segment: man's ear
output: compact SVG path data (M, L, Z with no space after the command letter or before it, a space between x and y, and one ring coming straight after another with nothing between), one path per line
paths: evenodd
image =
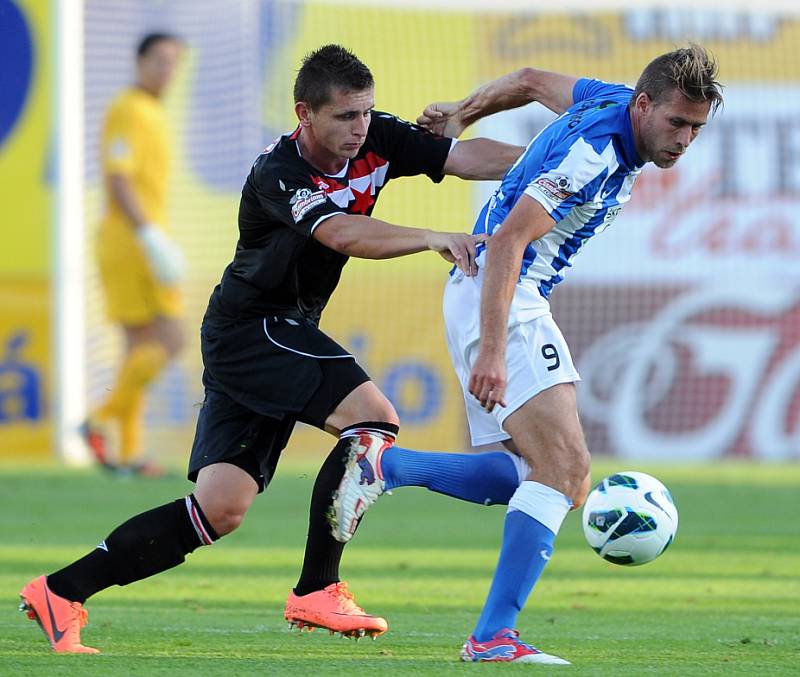
M300 101L295 103L295 112L299 121L301 127L306 127L310 126L311 122L311 110L309 106L304 102Z
M651 108L653 104L652 100L649 95L645 92L640 92L636 99L634 103L634 108L641 113L645 113Z

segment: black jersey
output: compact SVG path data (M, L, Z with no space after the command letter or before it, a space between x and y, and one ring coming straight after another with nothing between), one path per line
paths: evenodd
M301 128L281 137L257 158L243 188L239 212L239 237L234 258L211 297L207 315L246 318L274 315L301 315L316 323L336 286L348 257L325 246L312 237L315 228L326 219L338 214L370 215L380 192L389 180L397 177L426 174L435 182L441 181L443 168L452 143L451 139L437 136L387 113L373 111L366 139L355 158L351 159L339 175L331 176L318 171L301 156L297 139Z

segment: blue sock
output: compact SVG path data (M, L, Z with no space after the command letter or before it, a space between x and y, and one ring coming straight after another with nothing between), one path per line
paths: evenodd
M571 505L568 498L556 490L535 482L527 481L522 483L512 498L505 521L503 539L500 555L488 596L473 634L478 643L489 640L500 630L506 628L515 629L518 615L542 573L552 553L555 536Z
M507 504L520 483L516 464L509 453L500 451L475 454L456 453L420 452L394 446L383 453L381 460L381 467L387 490L404 486L420 486L436 492L478 504Z

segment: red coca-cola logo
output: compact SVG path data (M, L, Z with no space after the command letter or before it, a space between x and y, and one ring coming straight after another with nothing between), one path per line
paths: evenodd
M604 426L611 451L625 457L683 460L703 460L728 455L744 455L767 459L800 458L800 288L763 288L736 286L697 289L673 298L648 320L622 324L596 338L581 354L577 364L583 380L580 390L582 416L588 424Z

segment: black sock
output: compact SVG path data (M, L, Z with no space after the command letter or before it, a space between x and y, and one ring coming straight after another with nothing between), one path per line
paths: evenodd
M193 552L198 546L212 544L218 537L204 516L193 495L183 498L137 515L118 527L89 554L47 577L48 587L58 596L82 603L90 596L114 584L123 585L149 577L183 563L186 554Z
M383 435L395 439L399 427L385 422L364 422L349 427L342 431L339 440L323 464L316 479L312 494L309 521L309 527L302 571L295 590L296 595L304 595L322 589L332 583L339 581L339 565L345 544L339 542L333 538L327 518L327 513L331 506L333 494L339 486L344 473L344 466L351 443L353 430L361 428L382 431Z

